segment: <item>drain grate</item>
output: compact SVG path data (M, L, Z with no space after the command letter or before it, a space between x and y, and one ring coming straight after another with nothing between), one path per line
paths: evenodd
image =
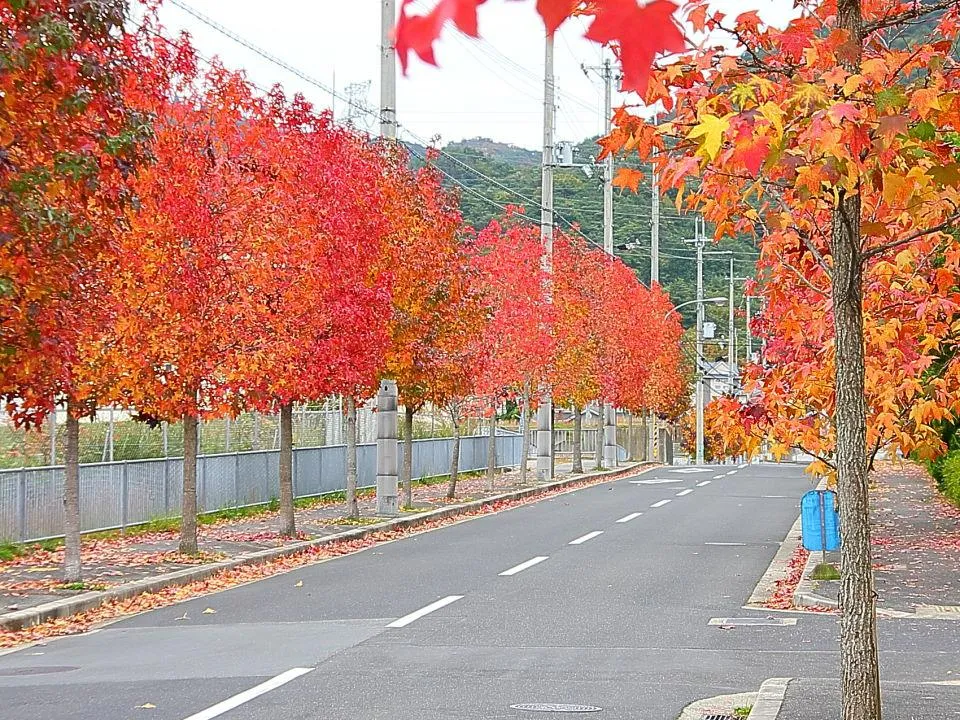
M710 714L708 715L703 715L701 720L738 720L736 716L732 715L720 714Z
M585 705L553 703L524 703L509 706L513 709L534 712L574 713L594 713L603 710L600 707Z

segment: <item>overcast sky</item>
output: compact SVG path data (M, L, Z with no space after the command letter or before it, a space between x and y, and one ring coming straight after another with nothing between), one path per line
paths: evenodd
M439 136L441 143L480 136L533 149L541 144L543 52L543 27L532 2L491 1L479 8L481 41L466 38L448 26L435 49L440 69L413 60L407 77L398 78L398 119L402 138L424 142ZM380 1L369 0L181 0L189 6L344 96L348 84L370 82L369 91L359 96L373 109L379 104L379 67ZM588 21L575 18L564 24L555 42L555 58L558 107L556 139L578 141L602 130L602 86L596 75L585 76L580 65L600 65L605 51L582 37ZM300 91L317 106L334 107L338 119L347 116L346 103L264 59L167 1L160 15L169 32L189 31L199 52L205 56L219 55L228 67L245 69L253 83L266 87L278 82L289 92ZM758 8L766 21L781 24L793 3L789 0L717 0L716 5L731 14ZM375 131L374 116L360 116L357 123ZM636 102L636 96L617 95L615 102ZM418 6L430 8L434 0L420 0Z

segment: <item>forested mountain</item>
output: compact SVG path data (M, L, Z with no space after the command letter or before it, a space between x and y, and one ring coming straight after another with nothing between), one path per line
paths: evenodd
M540 222L540 153L480 138L447 144L435 163L447 177L447 184L459 190L465 221L479 229L504 212L501 206L520 205L532 221ZM685 241L694 235L694 216L679 214L670 198L661 200L660 242L660 280L676 304L695 299L696 267L693 248ZM602 244L603 205L599 170L588 177L580 168L558 168L555 174L555 207L558 225L568 231L575 225L593 243ZM642 282L648 283L650 276L651 193L648 175L647 183L638 194L614 189L614 242L618 256L635 269ZM706 296L728 295L729 257L708 256L704 266ZM737 277L752 276L756 252L750 239L726 241L707 250L734 250ZM593 137L576 146L574 163L589 163L598 150ZM721 334L726 335L726 307L709 307L707 313L720 326ZM687 325L694 323L695 309L690 305L682 310ZM743 308L742 283L737 283L737 306ZM423 155L423 148L412 148L415 160ZM628 243L637 249L623 249Z

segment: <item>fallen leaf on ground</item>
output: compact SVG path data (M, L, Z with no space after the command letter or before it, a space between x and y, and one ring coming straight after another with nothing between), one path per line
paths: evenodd
M156 707L154 704L150 703L145 703L142 705L136 707L139 709L155 709Z
M214 609L209 607L202 611L202 614L216 614L217 611Z

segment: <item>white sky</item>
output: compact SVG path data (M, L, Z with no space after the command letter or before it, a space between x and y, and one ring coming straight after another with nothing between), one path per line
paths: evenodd
M408 76L398 78L398 120L402 139L424 141L439 136L441 143L480 136L533 149L540 145L542 116L543 27L531 0L516 2L494 0L479 7L481 41L466 38L448 26L435 47L440 69L429 66L412 57ZM380 1L374 0L182 0L194 9L329 87L335 85L339 95L349 83L372 82L365 101L372 109L379 105L379 65ZM580 64L598 65L604 56L600 47L582 38L588 21L575 18L562 25L555 42L555 69L558 105L556 139L579 141L602 130L602 86L596 75L586 78ZM318 107L331 107L331 95L276 66L167 2L161 11L161 19L170 33L188 29L199 52L205 56L219 55L228 67L245 69L253 83L266 87L279 82L289 94L299 90ZM791 0L716 0L715 5L731 15L757 8L766 21L780 24L790 11ZM345 117L347 109L340 99L334 107L338 118ZM613 102L636 102L636 96L617 96ZM431 8L434 0L420 0L419 7Z

